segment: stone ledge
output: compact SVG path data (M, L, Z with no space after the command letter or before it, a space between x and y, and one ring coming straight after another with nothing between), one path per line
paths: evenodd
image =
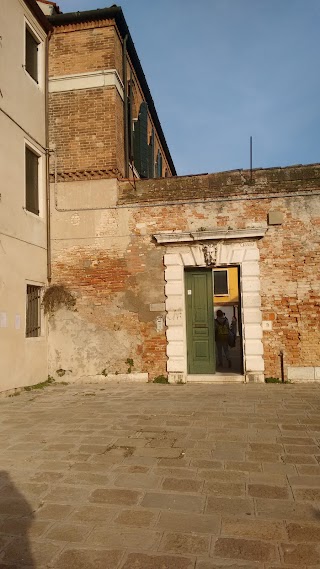
M320 369L319 367L311 366L306 367L302 366L288 366L287 370L288 380L291 381L303 382L310 381L320 381L320 375L319 371Z
M260 238L265 235L267 229L265 226L260 228L253 228L233 230L225 229L221 229L207 230L195 232L173 232L165 232L152 235L156 239L157 243L165 243L191 242L209 240L253 238L253 237Z
M263 383L265 382L265 378L264 373L251 371L246 373L245 380L246 383Z
M147 373L138 373L122 374L114 374L100 375L102 374L94 375L85 375L78 378L74 383L97 383L118 382L139 382L144 383L148 382L149 377Z
M207 375L203 374L193 375L191 374L187 375L186 382L189 383L205 383L213 384L236 383L245 383L245 376L238 374L229 374L217 374Z

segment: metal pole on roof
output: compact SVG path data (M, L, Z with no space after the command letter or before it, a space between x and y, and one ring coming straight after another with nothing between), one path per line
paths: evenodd
M250 136L250 182L252 182L252 136Z

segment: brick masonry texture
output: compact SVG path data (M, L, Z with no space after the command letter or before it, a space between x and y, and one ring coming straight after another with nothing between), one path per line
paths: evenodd
M94 71L116 68L116 54L115 50L116 38L116 32L113 20L102 20L99 22L92 22L80 23L56 27L50 41L50 54L49 77L54 77L77 73L83 73L89 70Z
M124 177L124 103L115 87L105 87L97 89L85 89L49 94L50 147L56 149L57 165L58 180L88 179L88 171L91 172L90 178ZM116 70L121 80L123 80L122 40L113 19L79 23L55 27L49 46L49 78L53 78L61 76L110 70ZM140 104L146 99L136 75L135 70L128 56L127 71L128 81L132 72L134 85L133 90L133 120L138 117ZM163 176L166 170L170 176L170 169L156 131L155 132L155 158L159 148L163 158ZM150 136L153 124L149 113L148 130ZM53 176L53 164L50 172Z
M223 228L240 229L262 226L267 230L265 236L257 241L260 254L261 318L272 322L272 330L263 332L265 376L280 377L279 351L284 350L285 372L288 366L320 366L319 318L317 309L320 299L320 285L318 275L320 256L319 237L320 215L320 166L316 165L253 171L253 184L249 184L249 172L230 172L208 175L118 183L118 207L94 212L78 212L77 230L72 229L71 213L53 213L53 281L64 284L77 296L77 313L72 315L58 312L55 318L57 330L68 332L73 338L73 350L79 363L68 361L70 352L59 351L59 357L53 360L53 369L82 369L84 374L89 373L86 364L88 359L95 363L93 374L99 374L105 366L109 372L126 372L126 359L133 359L135 371L148 372L151 378L166 372L166 345L165 326L157 328L157 317L163 318L165 314L161 308L165 300L163 256L167 250L165 246L156 244L152 235L162 231L196 231L203 227L207 229ZM280 211L283 215L283 223L278 226L267 226L269 211ZM270 448L261 451L273 463L274 453ZM314 464L307 455L300 464ZM152 305L160 306L156 312L149 310ZM248 451L254 456L258 452L252 448ZM239 457L232 460L242 460L243 451ZM90 207L96 207L93 199Z
M92 170L115 169L123 171L124 156L123 143L123 123L121 111L121 99L114 86L106 88L88 89L58 93L51 93L50 98L50 130L51 146L56 148L58 172L73 172L81 170Z

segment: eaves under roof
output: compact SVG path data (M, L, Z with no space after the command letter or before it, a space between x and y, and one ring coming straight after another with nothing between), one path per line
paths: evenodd
M125 19L121 7L116 5L110 6L112 7L85 11L53 15L47 18L54 27L70 24L93 21L97 21L105 19L114 19L122 38L128 35L127 46L127 50L146 100L151 116L172 173L175 177L177 174L161 125L154 103L148 84L139 59Z
M52 26L48 19L44 14L38 5L36 1L37 0L24 0L24 2L29 9L45 31L48 33L52 30Z

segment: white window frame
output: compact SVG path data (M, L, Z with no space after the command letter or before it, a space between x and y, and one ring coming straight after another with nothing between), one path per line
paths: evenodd
M40 151L38 147L25 138L24 141L24 204L23 208L27 214L32 216L38 219L44 218L44 193L45 171L45 163L43 151ZM38 156L38 206L39 214L36 214L28 210L26 206L26 148L29 148L34 154Z
M222 268L216 268L212 270L213 286L213 292L215 297L224 297L229 296L230 292L229 279L229 273L228 269ZM214 285L214 273L217 272L221 272L224 271L227 273L227 293L220 294L215 292Z
M29 19L25 17L24 20L24 31L23 35L24 45L23 52L24 56L23 63L23 68L26 75L34 85L42 91L46 90L45 89L45 42L43 38L39 34ZM31 33L34 37L38 43L38 66L37 64L38 72L38 76L37 81L32 77L26 69L26 35L27 27Z
M44 292L44 287L45 287L44 283L28 280L25 283L25 316L24 320L25 324L25 339L28 341L38 341L44 338L45 334L45 324L44 309L42 305L42 301ZM27 285L34 286L40 288L40 292L39 303L40 303L39 310L39 328L40 328L38 336L27 336L27 306L28 302L27 293Z

